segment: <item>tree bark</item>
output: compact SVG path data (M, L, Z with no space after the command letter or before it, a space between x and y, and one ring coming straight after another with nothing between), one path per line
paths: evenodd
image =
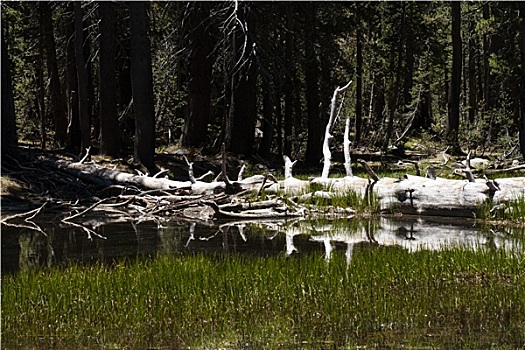
M363 99L362 92L362 84L363 80L362 76L363 56L362 52L363 50L363 40L361 18L360 12L356 14L357 19L356 30L356 94L355 117L355 133L354 144L356 145L360 142L361 138L362 120L362 110L363 112L362 103Z
M115 54L114 25L115 11L111 2L99 1L98 5L100 21L99 24L99 40L100 46L99 55L100 59L99 66L99 85L100 107L100 153L112 156L117 156L121 150L121 138L117 110L117 94Z
M130 22L131 30L130 48L131 60L131 78L133 98L133 106L135 121L134 159L136 164L140 164L146 167L151 174L156 173L157 169L154 162L155 148L155 123L152 72L150 45L148 34L148 27L147 2L138 1L129 3Z
M68 135L67 145L70 150L76 153L80 151L81 145L81 140L79 116L78 102L78 88L76 68L75 49L75 40L68 40L66 43L66 98L68 125L67 131ZM74 7L74 3L70 2L68 5L68 11L72 16L70 19L65 21L66 28L65 29L68 38L73 38L75 34Z
M45 150L47 145L47 138L46 125L47 119L46 115L45 98L44 68L44 42L43 37L44 37L42 21L43 22L42 16L39 20L40 24L40 36L39 47L36 65L36 103L40 121L40 136L41 146L42 150Z
M283 151L284 155L291 155L292 151L292 138L294 115L294 94L295 94L293 81L294 77L294 50L295 18L290 3L285 3L285 8L286 24L287 28L285 36L285 62L286 68L284 88L284 147Z
M475 22L472 20L470 20L469 29L470 33L468 41L468 82L469 86L468 91L468 119L471 127L474 123L476 114L477 114L476 84L476 60L475 31Z
M56 46L53 32L52 13L50 3L46 1L39 2L41 12L44 38L46 57L47 68L49 80L50 90L51 105L53 116L55 134L55 138L59 145L65 145L67 142L67 121L66 106L60 82L56 52Z
M83 39L84 39L83 32L83 17L82 4L80 1L74 3L75 42L75 53L77 77L78 89L79 117L81 141L81 154L84 154L87 148L91 147L91 126L88 95L88 75L84 58Z
M260 157L264 159L268 158L270 154L273 137L273 105L271 97L272 93L269 86L265 83L263 86L262 113L262 122L261 129L263 133L262 139L259 145L258 153Z
M17 137L16 118L12 83L11 76L10 63L6 38L7 34L7 29L4 21L2 21L1 28L1 95L1 151L2 155L9 153L17 146Z
M382 147L385 152L388 148L393 132L394 122L397 112L399 97L399 92L401 84L403 49L406 32L405 28L406 24L406 5L403 1L401 4L401 14L398 45L397 50L396 74L394 80L393 90L390 96L388 105L389 109L389 114L384 141Z
M257 112L257 101L256 97L257 85L257 64L253 52L254 37L256 31L253 10L245 3L241 3L239 7L237 14L240 21L245 27L243 32L240 28L236 28L233 33L233 53L234 63L232 69L230 82L231 86L231 101L226 124L226 133L225 142L227 150L233 153L251 156L253 152L256 116Z
M210 13L210 4L206 2L193 2L191 5L188 24L189 30L189 44L191 51L189 63L188 112L183 131L181 142L183 146L198 147L202 146L206 140L207 132L211 109L211 88L213 61L211 56L213 49L213 40L208 28L208 21Z
M521 60L521 74L520 78L521 82L520 105L519 135L520 143L520 150L523 157L525 160L525 2L521 1L523 2L519 2L519 23L520 41L519 41Z
M418 11L417 3L407 3L408 8L406 16L407 18L405 26L405 66L404 73L403 96L404 105L403 110L404 113L408 113L409 107L412 103L413 98L417 98L417 96L412 96L412 89L414 84L413 82L415 58L414 25L412 18L414 17L414 11Z
M305 56L304 69L306 88L307 125L308 129L307 145L305 157L305 163L309 166L317 166L322 156L322 141L323 131L319 108L319 97L318 74L319 66L315 51L316 39L316 3L305 3L305 25L304 32L305 38L304 42L305 48Z
M452 66L449 93L448 108L448 121L446 133L447 141L453 153L461 153L458 136L459 131L460 113L460 100L461 84L462 62L462 48L460 28L461 28L461 2L451 2L452 12Z
M491 75L490 68L489 59L491 52L491 38L488 33L484 33L483 36L483 97L483 101L484 111L488 110L493 107L492 104L490 88L491 82ZM489 2L483 2L483 19L489 22L490 18L490 6Z

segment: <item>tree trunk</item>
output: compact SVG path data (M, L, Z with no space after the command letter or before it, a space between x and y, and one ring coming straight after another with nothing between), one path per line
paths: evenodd
M36 86L37 90L36 97L36 103L39 116L40 120L40 136L41 146L42 150L45 150L47 145L47 139L46 124L47 120L46 116L45 99L44 67L44 42L43 37L44 37L42 21L43 22L42 16L39 20L40 22L40 37L38 55L36 59Z
M129 2L130 23L131 29L130 49L131 59L131 78L133 98L133 107L135 119L135 132L134 153L135 163L145 166L151 174L155 173L157 169L154 162L155 148L155 122L151 58L150 45L148 34L148 27L147 2Z
M432 93L430 87L430 83L425 82L423 86L424 91L423 92L422 103L421 101L420 108L419 118L420 124L420 128L423 130L431 131L433 117L432 106Z
M521 78L520 109L519 132L520 146L520 150L523 157L525 160L525 2L521 1L523 2L519 2L519 24L520 40L519 42L521 58Z
M378 42L382 36L382 22L379 17L379 22L371 21L368 34L372 40L371 59L369 63L372 67L372 85L371 100L370 104L371 108L370 117L370 129L377 130L382 122L385 108L385 77L384 73L385 69L380 65L377 65L376 62L381 60L378 59L379 45L373 42ZM374 23L378 25L374 28Z
M13 148L17 146L17 137L16 118L13 94L9 57L7 47L6 33L7 29L4 21L2 21L1 28L1 98L1 151L2 155L9 153Z
M272 93L268 84L263 84L262 114L262 124L261 129L263 133L262 139L259 145L258 153L260 157L264 159L268 158L270 154L273 137L273 105L271 97Z
M405 28L406 16L406 5L403 1L401 4L401 14L399 34L399 38L397 50L396 74L394 80L393 90L390 96L389 103L389 115L387 124L386 128L386 132L382 148L386 151L390 143L393 132L394 121L397 113L398 106L400 85L401 85L403 49L405 38L406 32Z
M207 27L209 25L208 20L210 13L210 4L206 2L195 2L191 4L188 27L189 27L189 45L191 49L190 60L189 59L188 114L184 126L181 142L183 146L198 147L202 146L206 139L208 125L210 117L211 107L211 88L213 61L211 55L213 51L213 40Z
M489 34L485 33L483 35L483 102L484 110L486 111L493 107L492 105L490 87L491 83L491 77L489 59L491 52L491 39ZM483 18L486 22L490 20L490 8L489 2L483 2Z
M413 16L414 11L418 11L417 3L407 3L408 8L407 21L408 23L405 24L405 65L404 73L403 96L404 107L403 109L404 113L409 113L409 107L412 103L412 99L418 96L412 96L413 81L415 58L414 45L415 47L414 36L414 23L410 20ZM424 60L423 56L421 59Z
M282 108L281 97L282 93L280 88L274 92L274 98L273 100L275 104L275 115L277 135L277 152L280 158L283 156L283 119Z
M256 89L257 91L257 64L252 51L252 47L254 43L253 38L255 35L255 25L252 11L246 3L242 3L239 7L237 15L239 19L245 26L244 33L240 28L236 28L233 33L233 53L234 63L231 75L231 100L228 118L227 117L225 143L228 151L247 156L251 156L253 152L256 116L257 110Z
M305 66L304 70L306 87L307 122L308 130L307 146L305 157L305 163L309 166L318 166L322 156L322 147L323 127L319 109L318 63L315 51L316 39L316 3L305 3L305 26L304 30L305 38L304 42L305 46Z
M354 144L356 145L360 142L361 138L362 118L362 83L363 81L362 76L363 56L362 52L363 48L363 39L360 14L358 12L356 15L357 19L356 30L356 94L355 117L355 133Z
M41 12L44 38L48 76L49 80L50 90L51 104L53 116L55 134L55 138L59 145L65 145L67 141L67 121L66 106L60 82L57 60L56 53L56 46L53 32L52 15L52 11L50 5L46 0L39 3Z
M285 36L285 60L286 68L284 88L284 147L283 154L290 156L292 152L292 141L293 123L294 119L293 115L294 109L294 94L295 94L293 81L294 77L294 47L295 21L293 12L290 4L286 2L285 7L286 24L287 28Z
M133 147L133 136L135 132L135 122L133 116L132 100L131 73L130 44L130 27L127 3L123 2L113 3L118 16L114 22L116 29L116 39L118 43L116 47L116 68L117 82L118 86L117 91L117 102L119 117L119 124L121 132L123 147Z
M99 55L100 59L99 66L99 85L100 107L100 153L116 157L121 150L121 138L117 110L117 94L115 54L115 42L114 38L115 34L114 25L115 11L111 2L100 1L98 4L100 21L99 24L99 40L100 46Z
M468 41L468 82L469 86L468 91L468 119L471 128L473 126L477 112L476 85L476 56L475 35L474 37L475 29L475 22L472 20L470 20L469 29L470 33Z
M460 95L461 89L462 57L462 48L460 28L461 26L461 2L451 2L452 12L452 66L449 93L448 110L448 121L446 133L447 141L453 153L461 153L458 137L460 116Z
M88 75L84 58L83 39L83 17L82 4L80 1L74 3L75 42L75 52L78 90L79 112L79 116L81 140L81 155L91 146L91 126L88 96Z
M76 68L75 49L75 40L68 40L66 43L66 89L68 125L68 147L71 151L76 153L80 151L81 147L81 139L78 103L78 88ZM70 21L65 21L66 25L65 30L68 38L73 38L75 34L74 9L74 2L69 2L68 7L69 13L73 16Z

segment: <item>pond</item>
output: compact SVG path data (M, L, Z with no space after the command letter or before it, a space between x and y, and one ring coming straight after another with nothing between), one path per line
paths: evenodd
M523 228L512 228L506 227L492 228L482 227L469 220L455 221L430 217L424 218L382 218L367 220L362 219L306 220L280 220L193 222L144 223L140 224L94 222L96 235L88 236L84 230L67 225L43 224L44 233L26 229L3 227L1 238L1 273L12 273L25 268L48 267L72 263L91 264L98 262L111 264L123 259L202 253L230 255L235 254L247 254L255 256L301 255L311 252L322 252L327 260L338 250L345 254L349 263L355 245L399 246L411 252L422 250L437 250L460 246L470 249L503 248L507 250L523 250L525 233Z
M2 227L2 348L75 348L242 349L433 348L491 348L512 349L525 347L525 228L477 226L473 221L453 221L435 218L383 217L369 220L349 218L343 219L281 220L145 223L104 223L103 218L94 218L89 230L48 222L39 223L42 232L20 228Z

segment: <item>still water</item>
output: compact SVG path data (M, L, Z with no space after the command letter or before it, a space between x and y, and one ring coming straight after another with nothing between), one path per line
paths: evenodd
M317 252L329 259L335 254L344 254L348 263L352 260L352 252L356 247L381 245L386 246L398 246L413 252L423 249L440 250L455 246L461 246L471 249L501 249L523 251L525 240L525 228L481 228L470 221L446 222L431 218L405 218L401 219L385 218L370 220L342 219L333 220L243 221L217 221L212 223L192 222L171 222L160 225L152 223L135 224L129 223L99 223L90 227L98 234L88 237L84 229L58 224L42 225L43 233L27 229L2 226L1 239L1 274L16 272L20 269L46 267L76 263L89 265L97 262L111 264L119 260L164 255L179 255L200 253L229 255L234 254L250 254L264 257L277 255L296 256Z

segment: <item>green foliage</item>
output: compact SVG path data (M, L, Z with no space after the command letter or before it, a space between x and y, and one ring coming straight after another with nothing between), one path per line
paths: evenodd
M305 74L305 40L314 40L316 60L319 64L317 81L323 125L330 110L330 98L335 88L356 79L356 35L358 28L363 36L362 98L363 132L360 146L374 147L380 145L387 130L386 122L394 107L393 134L397 137L407 130L406 138L420 132L434 134L436 143L443 142L447 117L447 85L450 80L450 4L441 2L409 2L401 4L386 2L356 3L325 3L315 5L315 38L305 38L305 30L311 24L305 22L306 5L299 3L266 4L256 3L247 5L247 11L255 16L255 25L245 32L255 41L253 48L259 75L257 90L257 119L262 120L264 90L269 94L273 139L271 151L275 154L281 150L285 127L290 128L291 157L303 159L308 132ZM510 1L489 3L462 3L462 30L465 66L469 60L469 44L473 45L474 76L469 76L466 65L462 76L463 116L470 107L476 110L474 123L461 122L459 135L462 148L498 151L506 150L517 140L520 90L520 62L518 6ZM177 141L183 129L187 112L190 50L188 43L190 3L167 2L151 4L149 10L157 135L159 145ZM38 86L36 77L42 69L44 83L49 79L45 57L40 50L42 37L38 2L2 2L2 20L5 24L9 57L11 61L17 119L21 138L36 142L40 137L40 119L36 102L39 89L45 89L45 130L53 130L48 83ZM205 150L217 149L223 131L223 123L230 104L231 86L229 80L233 69L231 31L236 22L233 4L220 2L211 4L211 16L203 23L214 39L211 109L211 117ZM116 4L117 69L119 78L119 116L124 139L131 139L133 132L131 96L125 91L129 72L129 20L125 4ZM94 122L93 137L97 139L96 121L98 117L98 15L96 3L84 3L85 16L86 54L93 85L91 107ZM72 19L67 3L53 3L52 7L59 73L62 89L66 89L66 48L73 38L68 37L66 28ZM356 87L353 83L345 94L339 117L355 118ZM468 106L467 99L470 79L475 79L476 106ZM334 140L341 140L344 127L340 120L334 127ZM285 101L285 94L291 91L293 96L291 109ZM422 127L419 119L424 111L430 120ZM484 19L483 10L488 10L488 17ZM334 149L342 142L335 142Z
M479 207L478 215L480 219L488 221L500 221L512 224L525 225L525 196L515 196L517 197L505 203L495 206L491 201L487 201Z

